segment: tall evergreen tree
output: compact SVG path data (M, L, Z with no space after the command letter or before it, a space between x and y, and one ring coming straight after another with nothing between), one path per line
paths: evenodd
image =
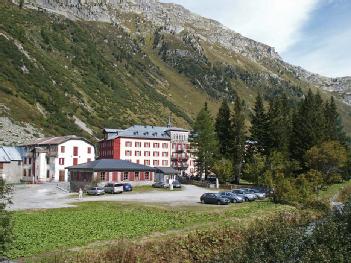
M250 139L257 142L257 147L259 152L264 153L265 153L268 147L267 143L268 137L268 120L267 115L265 112L264 106L262 98L260 94L256 97L256 100L253 114L251 114L251 127L250 131L251 135Z
M343 130L343 127L341 119L337 111L337 107L335 102L334 97L331 97L330 101L326 102L324 110L325 122L325 131L326 139L331 140L337 140L344 144L346 141L346 136Z
M217 146L218 146L212 117L208 109L206 102L204 106L200 111L196 118L193 129L194 131L194 137L192 141L192 148L195 149L197 171L199 175L205 174L205 178L206 180L213 165L216 154Z
M288 153L289 147L291 123L291 116L287 98L284 94L280 96L276 97L270 102L269 110L267 116L268 122L267 149L267 153L272 153L270 152L276 151L284 153Z
M244 158L246 134L245 129L245 119L243 107L243 103L237 95L235 102L234 108L234 112L232 118L232 126L231 143L232 147L231 148L231 154L233 165L233 178L236 184L240 183L241 172Z
M291 157L297 160L302 162L305 154L307 150L316 145L322 142L325 138L325 120L322 100L319 94L314 95L310 89L306 97L300 104L296 112L294 113L292 125L292 134L290 144L290 151Z
M231 122L230 109L226 100L223 100L222 104L219 110L216 120L215 127L218 139L219 145L219 153L225 157L228 157L230 153L230 140L231 126Z

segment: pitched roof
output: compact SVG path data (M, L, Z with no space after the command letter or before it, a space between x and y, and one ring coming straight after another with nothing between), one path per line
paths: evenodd
M118 133L113 136L112 136L108 139L114 139L118 137L136 138L155 139L170 140L170 131L174 131L187 132L189 131L181 128L171 127L149 126L151 125L134 125L124 130L110 129L105 128L104 131L108 133Z
M178 171L171 167L155 167L157 171L155 172L162 173L168 175L172 175L179 174L179 171Z
M74 135L67 135L69 136L53 137L49 137L41 138L29 143L25 144L26 146L31 145L56 145L61 144L70 140L83 140L90 144L93 144L90 142L82 137L78 137Z
M0 162L6 162L17 161L21 161L22 159L22 151L20 147L10 147L0 146Z
M100 159L98 160L97 160L74 166L67 167L65 168L69 170L102 171L153 171L157 170L155 168L139 164L133 163L129 161L124 160L106 159Z

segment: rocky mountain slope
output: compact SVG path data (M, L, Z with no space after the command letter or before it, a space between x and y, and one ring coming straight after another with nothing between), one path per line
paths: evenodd
M248 112L258 91L268 98L284 92L293 100L299 100L308 88L317 89L322 87L326 90L322 95L326 97L330 96L330 91L347 101L344 93L350 88L349 79L330 79L313 74L284 62L273 48L245 37L223 26L218 22L198 16L178 5L160 3L155 0L12 0L16 5L6 2L0 2L0 103L9 108L7 116L16 121L31 123L47 134L62 134L75 133L92 137L99 136L100 129L105 126L122 127L136 123L164 124L172 111L176 125L189 126L204 101L208 101L211 110L215 113L222 98L233 99L238 94L246 100ZM350 108L344 103L339 103L339 108L347 128L351 131Z

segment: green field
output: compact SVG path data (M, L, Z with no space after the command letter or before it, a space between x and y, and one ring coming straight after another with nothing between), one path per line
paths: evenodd
M156 232L161 232L200 227L207 224L233 221L242 224L258 217L273 215L279 211L294 209L289 206L276 205L267 201L246 203L227 206L201 206L174 208L152 205L144 205L125 203L103 202L80 203L76 208L69 208L19 212L14 212L14 227L15 241L7 256L13 258L24 257L84 245L98 241L106 240L133 239L150 235Z

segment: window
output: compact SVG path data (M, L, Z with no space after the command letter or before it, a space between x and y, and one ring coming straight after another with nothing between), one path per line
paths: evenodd
M105 177L105 172L101 172L100 176L100 180L103 181L105 181L106 175Z
M145 148L149 148L150 147L150 143L149 142L145 142L144 145Z
M26 174L26 169L24 169L23 172L23 176L25 177L27 173Z
M135 147L141 147L141 142L135 142Z
M125 150L125 156L132 156L132 151L127 150L126 152Z
M144 154L144 156L149 157L150 155L150 151L145 151Z
M135 181L139 181L139 172L135 172Z
M18 161L17 165L20 166L21 166L21 161Z
M132 142L130 141L126 141L125 144L126 147L132 147Z
M144 165L150 165L150 160L144 160Z
M74 146L76 147L73 147L73 156L78 156L78 147Z
M128 172L124 172L123 175L123 181L129 180L128 179Z
M172 143L172 149L175 149L176 148L176 144L174 143Z
M150 180L150 176L149 172L145 172L145 180Z
M164 167L168 166L168 161L167 160L163 160L162 162L162 166L166 166Z
M29 168L28 172L28 176L31 177L31 170Z
M50 171L48 170L47 169L46 178L50 178Z
M141 156L141 151L135 151L135 156Z
M158 143L153 143L153 148L159 148L160 146L160 144Z
M87 150L88 154L91 154L91 147L86 148L89 150Z
M28 164L31 164L32 162L32 158L28 158Z
M168 144L167 143L163 143L162 146L162 148L166 149L167 147L168 149Z
M154 151L153 154L154 157L159 157L160 153L156 151Z
M154 166L159 166L159 161L158 160L154 160L153 163Z
M136 160L136 163L139 164L140 164L140 160Z
M60 148L60 152L63 153L65 153L65 146L61 146Z
M90 162L91 160L91 158L87 158L87 162Z
M46 157L46 164L48 165L50 161L50 158L48 157Z
M64 165L64 160L66 159L62 158L59 158L59 165Z
M168 152L163 152L162 155L162 157L168 157Z
M78 165L78 158L73 158L73 165Z
M24 161L25 166L27 163L27 158L25 156Z

